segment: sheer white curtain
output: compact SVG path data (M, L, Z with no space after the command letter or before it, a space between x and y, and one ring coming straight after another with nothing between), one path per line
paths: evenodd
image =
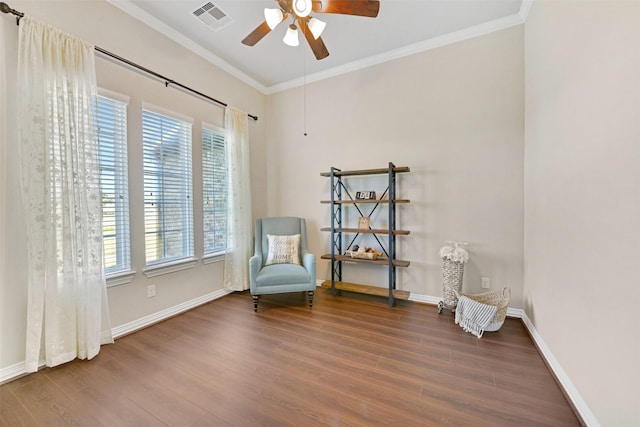
M21 156L23 203L27 233L29 266L26 359L26 371L37 371L40 358L44 356L47 366L54 366L78 358L89 359L98 354L101 344L112 342L108 315L105 278L102 265L102 239L98 157L93 118L97 90L93 46L27 16L20 21L19 33L18 84L18 115Z
M240 291L249 289L249 259L252 253L252 217L250 173L248 118L247 113L232 107L227 107L225 113L225 141L227 156L229 186L228 191L229 197L227 206L227 248L225 257L224 280L224 287L229 290Z

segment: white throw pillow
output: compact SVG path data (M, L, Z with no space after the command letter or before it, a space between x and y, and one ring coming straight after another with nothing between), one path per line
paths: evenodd
M301 234L283 236L267 234L268 244L268 255L265 264L266 265L288 263L300 265L299 249Z

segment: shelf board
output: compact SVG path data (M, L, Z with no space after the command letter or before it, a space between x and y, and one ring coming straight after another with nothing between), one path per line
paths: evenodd
M378 258L375 260L369 259L353 258L349 256L345 255L337 255L334 257L335 261L339 261L355 263L360 263L382 265L388 265L388 258ZM397 260L393 260L393 265L396 267L407 267L410 265L410 261L395 259ZM320 259L331 260L331 254L323 254Z
M386 174L389 172L389 168L378 168L376 169L350 170L340 171L334 171L334 176L347 176L370 175L375 175ZM394 167L393 170L395 173L399 173L410 172L410 167ZM319 175L326 177L330 177L332 173L328 172L323 172Z
M343 282L335 281L335 289L372 295L386 297L390 294L388 288ZM394 289L393 294L394 298L404 300L408 300L411 292ZM331 289L332 280L325 280L321 285L322 288Z
M380 203L384 204L389 203L389 199L374 199L368 200L363 199L359 200L334 200L334 204L380 204ZM397 204L406 203L410 203L410 199L394 199L393 202ZM322 200L321 203L324 204L329 204L332 202L329 200Z
M353 233L370 234L388 234L388 229L369 229L347 228L335 228L334 231L337 232ZM394 230L392 235L409 235L411 231L405 230ZM320 231L332 231L331 227L323 227Z

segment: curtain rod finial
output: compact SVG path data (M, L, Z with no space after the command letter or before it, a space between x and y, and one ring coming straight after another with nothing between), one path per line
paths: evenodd
M16 24L19 25L20 21L21 18L24 17L24 13L18 11L11 8L8 4L4 2L0 2L0 10L2 13L11 14L15 15L17 17L16 20Z
M24 15L23 13L13 9L6 3L4 2L0 2L0 11L4 13L11 14L15 15L19 17L23 17Z

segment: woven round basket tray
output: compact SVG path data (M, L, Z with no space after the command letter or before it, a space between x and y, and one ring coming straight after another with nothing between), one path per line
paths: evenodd
M458 291L455 292L457 298L465 296L478 302L489 305L495 306L499 309L489 325L483 330L492 332L499 330L505 320L511 293L510 288L506 287L499 291L490 291L478 294L472 294L462 293Z

